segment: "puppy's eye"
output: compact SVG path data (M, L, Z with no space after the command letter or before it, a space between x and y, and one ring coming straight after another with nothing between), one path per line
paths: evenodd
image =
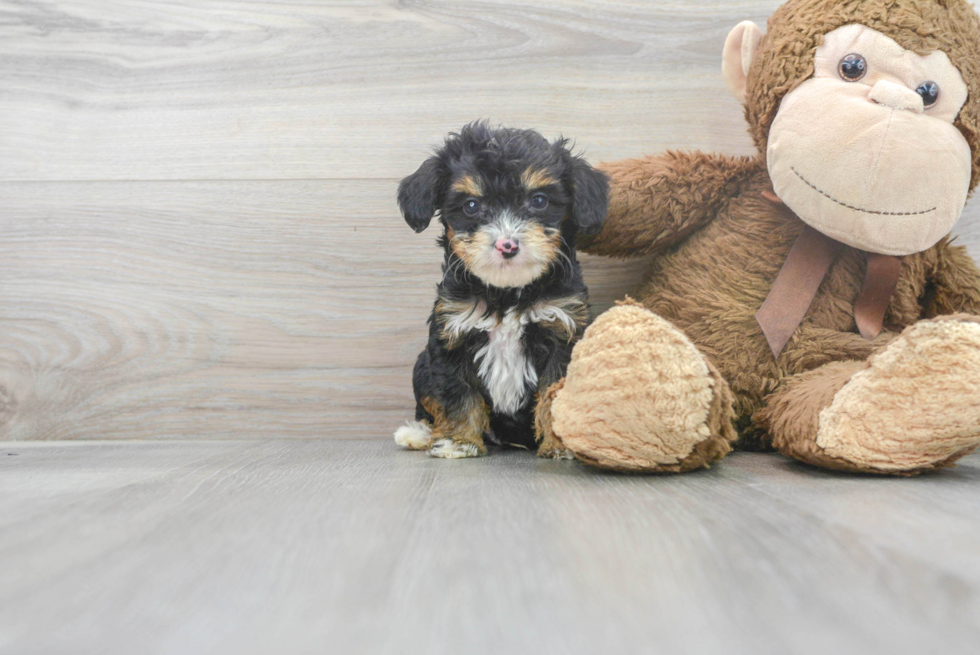
M463 206L463 210L464 214L471 217L475 216L479 213L481 209L481 205L479 201L472 198L465 202Z
M531 197L530 201L530 205L533 209L540 210L547 208L549 201L548 197L544 193L539 193Z
M867 72L868 65L866 59L861 55L856 53L847 55L840 61L838 69L840 77L846 81L855 82L863 78Z
M940 92L939 85L932 81L927 81L920 85L915 91L922 97L924 107L928 108L935 104L938 100Z

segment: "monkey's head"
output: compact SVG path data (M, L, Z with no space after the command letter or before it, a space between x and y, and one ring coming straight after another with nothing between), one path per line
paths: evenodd
M856 248L889 255L905 255L925 250L945 236L959 218L969 193L980 183L980 18L966 0L789 0L770 18L766 35L750 21L734 28L725 45L723 74L729 87L742 102L754 141L765 156L776 194L804 221L823 233Z

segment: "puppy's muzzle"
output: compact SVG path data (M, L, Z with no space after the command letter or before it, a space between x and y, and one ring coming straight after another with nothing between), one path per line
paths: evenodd
M501 238L496 240L494 246L504 259L510 259L517 255L519 251L519 241L515 238Z

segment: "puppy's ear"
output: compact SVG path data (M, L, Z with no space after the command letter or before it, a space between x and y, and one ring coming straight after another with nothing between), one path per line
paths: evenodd
M401 181L398 191L398 202L402 213L407 223L416 233L421 232L427 228L432 218L442 202L444 179L442 172L441 159L437 156L433 156L424 162L416 172Z
M585 160L575 156L571 161L572 201L572 216L582 234L596 234L601 230L607 214L609 181L605 173L590 166Z

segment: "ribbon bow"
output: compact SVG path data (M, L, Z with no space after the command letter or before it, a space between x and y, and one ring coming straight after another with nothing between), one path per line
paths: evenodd
M779 357L785 346L804 318L823 280L826 276L842 243L805 224L803 231L794 244L756 318L775 357ZM885 313L897 285L903 262L899 257L865 252L867 264L865 277L860 294L854 306L854 317L860 333L865 339L872 340L881 333ZM766 191L761 194L769 201L790 211L774 193Z

